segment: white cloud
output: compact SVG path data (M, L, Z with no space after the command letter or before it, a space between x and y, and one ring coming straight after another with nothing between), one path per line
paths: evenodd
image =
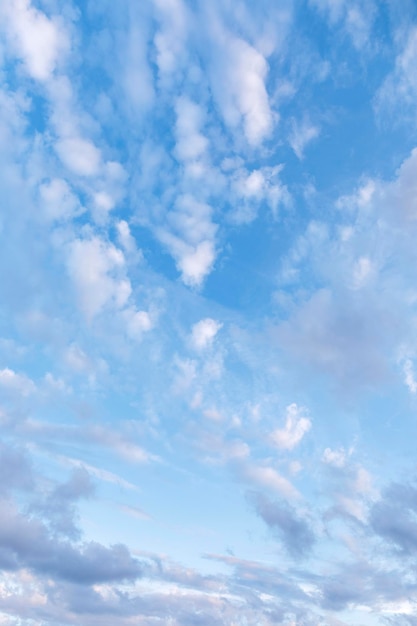
M0 369L0 389L21 395L25 397L35 392L36 391L36 387L32 380L23 374L19 374L9 368Z
M137 255L140 253L137 249L135 240L131 233L129 225L125 220L119 220L116 225L117 234L119 243L128 255Z
M215 65L212 78L216 96L227 124L235 129L242 121L245 136L249 144L254 147L260 145L271 133L273 126L273 116L271 111L265 82L268 71L268 65L263 55L244 40L225 33L219 33L218 42L220 55Z
M156 458L141 447L131 441L120 433L102 426L96 426L91 428L89 433L95 441L112 449L120 456L128 462L138 464L148 463L152 460L156 460Z
M143 310L139 310L139 311L132 307L130 307L125 309L122 313L122 315L126 323L127 332L131 337L136 338L140 338L144 332L151 330L153 326L153 322L149 313Z
M68 366L73 370L77 372L87 372L92 370L93 366L91 361L85 353L78 345L72 344L65 352L64 359Z
M319 136L320 130L317 126L313 125L306 119L301 122L292 121L292 129L289 138L290 145L297 157L301 160L304 156L304 151L307 145L313 140Z
M62 179L54 178L48 182L40 185L39 191L42 202L41 210L47 219L52 220L65 220L70 219L82 213L84 209L80 205L78 197L74 194L66 181Z
M212 318L206 318L201 320L192 327L191 341L193 346L196 350L203 350L210 347L216 335L223 325Z
M212 213L211 207L187 194L179 197L175 205L175 210L168 215L168 224L170 228L158 229L157 233L161 242L165 244L176 261L177 266L182 275L182 280L186 285L199 287L213 266L216 255L215 246L215 235L218 227L211 221Z
M311 420L304 415L306 411L303 407L299 407L294 403L287 407L286 412L286 420L284 428L273 431L270 436L273 443L281 449L291 450L297 446L305 435L311 428Z
M134 484L128 481L116 474L112 472L73 458L67 456L57 455L53 456L64 465L72 467L85 469L92 475L101 481L116 485L121 488L138 491L138 487Z
M132 119L136 120L141 111L149 108L154 100L155 94L152 73L148 60L148 42L150 38L150 25L148 20L146 3L129 2L128 20L129 28L127 32L123 29L120 30L120 37L117 41L116 49L119 57L119 62L115 79L120 85L122 91L120 104Z
M190 286L200 286L204 279L210 271L213 265L216 255L213 241L204 241L193 247L189 246L184 247L181 255L178 261L178 266L181 272L184 283Z
M248 465L243 470L243 475L246 479L255 484L262 487L267 488L277 493L286 498L291 499L298 498L300 494L291 483L289 480L282 476L272 467L256 465Z
M417 382L414 369L412 359L406 359L403 367L404 377L404 381L410 392L410 393L415 394L417 391Z
M59 140L56 144L55 148L61 160L71 172L81 176L94 176L98 174L101 162L101 152L91 141L78 137L72 137Z
M250 172L244 168L238 168L231 176L232 203L234 206L232 213L233 220L239 224L251 222L257 215L262 202L266 202L275 218L279 205L288 205L291 200L287 187L280 182L279 175L283 168L282 164L273 167L265 167L253 170ZM229 167L228 163L224 164Z
M353 271L353 289L359 289L363 287L367 284L373 273L373 265L371 261L368 257L363 256L358 259L354 266Z
M94 203L96 208L98 212L104 215L110 212L114 207L114 200L107 192L103 191L98 192L94 193L93 198Z
M346 454L345 449L341 448L337 450L333 450L330 448L326 448L323 454L322 459L324 463L333 466L337 468L341 468L345 466L346 462Z
M196 167L196 164L204 157L208 147L208 140L200 131L204 121L204 115L201 107L196 104L186 97L182 97L177 100L175 108L177 116L176 129L176 133L177 141L175 151L177 158L186 164L188 173L198 173L203 174L205 170L204 166Z
M123 270L125 261L122 252L113 245L104 241L98 237L93 237L89 239L77 239L70 243L67 264L69 273L74 283L77 293L81 308L86 316L90 320L104 309L107 304L111 303L120 310L126 303L132 291L129 280L124 277Z
M417 91L417 28L414 24L407 32L401 34L400 40L403 45L395 61L395 68L387 77L377 94L376 101L377 109L381 112L386 112L391 116L393 111L400 107L401 116L404 116L404 103L410 107L411 117L415 120L415 103Z
M311 4L316 7L323 12L328 13L329 19L332 24L339 20L343 16L344 10L346 6L346 0L310 0Z
M177 370L177 374L175 377L173 388L176 393L182 393L190 389L193 384L197 378L197 361L190 359L177 359L175 363Z
M332 26L340 22L351 39L354 46L359 50L369 45L371 32L376 13L376 8L374 0L362 0L359 2L356 0L310 0L310 4L316 7L328 17L329 21Z
M160 28L156 34L154 40L157 53L156 58L160 76L164 77L171 74L176 70L184 52L184 47L188 29L188 18L186 6L181 0L153 0L158 10L157 14L160 20Z
M380 184L379 188L380 196L386 209L391 213L391 217L396 218L401 217L411 221L417 220L417 148L414 148L411 152L410 156L404 160L397 172L397 178L393 182L386 184ZM417 83L416 85L416 95L417 93Z
M57 64L60 54L68 46L66 35L56 21L48 18L44 13L33 6L29 0L4 0L0 8L0 14L6 22L9 37L17 55L23 60L26 69L32 78L41 81L46 81L51 78Z
M265 58L251 46L242 40L236 39L231 45L231 51L236 66L231 71L229 77L232 81L233 88L238 108L244 119L244 131L249 144L256 146L269 136L272 129L272 115L269 105L268 96L265 85L265 80L268 68Z

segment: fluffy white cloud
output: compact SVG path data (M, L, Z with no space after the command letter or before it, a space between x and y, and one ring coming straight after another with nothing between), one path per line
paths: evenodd
M278 447L282 449L291 450L297 446L305 435L311 428L311 420L305 416L306 410L302 407L298 407L297 404L293 403L286 408L286 420L284 428L273 431L270 436L273 443Z
M280 181L279 175L283 168L282 164L272 167L264 167L259 169L255 169L249 172L246 168L238 167L230 176L231 181L232 203L233 207L232 214L233 221L239 224L251 222L257 215L262 202L266 203L270 209L273 216L276 217L278 209L280 205L289 205L291 201L291 197L286 186ZM224 166L226 170L231 166L226 162Z
M273 126L273 117L265 84L266 77L268 72L268 65L263 55L251 45L242 39L223 33L218 33L219 52L222 51L213 69L213 74L212 78L216 96L227 124L233 128L238 127L242 122L245 136L250 146L255 147L261 144L263 140L270 136Z
M168 215L168 224L171 228L157 229L158 237L166 246L175 259L185 284L192 286L200 286L206 276L210 272L216 256L215 245L215 235L218 227L212 222L212 210L210 206L197 200L187 193L177 199L174 210Z
M192 328L191 339L193 347L197 350L203 350L210 346L218 332L221 328L222 324L211 318L205 318L196 323Z
M191 286L200 286L204 279L210 271L213 265L216 256L215 251L214 243L210 241L204 241L193 247L187 245L182 249L182 253L178 261L178 265L182 275L184 283Z
M150 315L147 311L141 310L137 310L133 307L128 307L122 312L122 316L126 323L127 332L131 337L136 338L140 338L144 332L151 330L153 326L153 322Z
M60 54L68 45L66 35L56 20L48 18L44 13L33 6L30 0L5 0L0 6L0 14L3 18L7 33L16 53L23 61L27 71L34 79L45 81L51 78L58 61Z
M332 448L325 448L322 458L323 462L327 464L335 467L340 468L344 467L346 462L346 451L342 448L335 450L330 449Z
M70 171L80 176L93 176L98 174L101 162L101 152L91 141L78 137L72 137L59 140L56 144L55 148L59 156L62 161Z

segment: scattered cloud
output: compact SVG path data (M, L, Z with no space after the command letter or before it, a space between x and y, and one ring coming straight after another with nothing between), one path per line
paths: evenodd
M272 530L277 531L287 550L296 557L304 555L310 551L315 541L315 536L307 521L306 516L301 517L296 513L295 509L286 502L272 501L263 495L255 493L252 498L255 509L257 513Z
M304 436L310 429L312 424L309 418L305 417L306 411L303 407L299 407L294 403L287 407L286 412L286 420L284 428L273 431L270 436L274 445L281 449L292 450L298 445Z
M222 324L211 318L204 318L192 326L191 341L195 350L200 351L210 347L212 344L214 339L219 331L222 327Z

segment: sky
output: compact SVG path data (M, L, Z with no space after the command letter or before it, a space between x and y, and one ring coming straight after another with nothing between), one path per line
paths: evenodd
M414 0L62 0L0 0L0 626L417 626L417 6Z

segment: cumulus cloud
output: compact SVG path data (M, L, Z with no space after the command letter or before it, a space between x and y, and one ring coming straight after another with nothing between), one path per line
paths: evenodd
M286 420L284 428L273 431L270 436L273 443L279 448L289 450L294 449L300 442L304 436L310 429L312 424L310 419L305 417L306 411L303 407L299 407L294 403L287 407L286 412Z
M340 468L344 467L347 457L345 450L342 448L337 450L333 450L327 447L324 451L322 459L324 463Z
M212 222L212 210L210 206L197 200L190 193L179 197L175 204L174 210L169 214L168 219L169 230L164 228L157 231L160 241L165 244L173 256L181 273L183 282L187 285L194 287L199 287L212 268L216 255L215 235L218 227Z
M222 328L222 324L211 318L205 318L193 325L191 335L191 343L195 350L200 351L210 347L219 330Z
M273 128L273 118L265 82L268 71L268 65L264 56L246 41L221 31L217 34L222 56L217 58L213 70L212 78L215 94L226 123L234 130L243 123L243 130L247 141L251 147L259 146L270 134Z
M131 556L126 547L122 545L118 545L108 548L96 542L89 542L80 547L76 547L67 541L58 540L49 536L46 526L39 520L24 517L9 503L2 502L0 506L1 510L0 537L0 566L7 570L12 570L27 568L42 576L49 576L83 585L115 581L133 580L141 576L141 568L139 562Z
M60 139L56 144L56 149L59 156L68 169L74 173L81 176L93 176L98 174L101 161L101 151L89 140L77 137Z
M5 20L5 25L8 29L7 33L17 54L22 60L26 69L31 77L40 81L46 81L50 79L55 69L61 54L68 44L66 34L56 19L47 18L47 15L33 5L30 0L6 0L2 5L0 12Z
M230 176L231 180L232 204L234 205L231 214L234 222L240 224L249 223L256 218L263 203L267 204L274 218L278 216L278 209L282 206L289 206L291 202L291 196L287 187L280 181L280 173L283 168L282 164L272 167L267 166L249 171L244 168L239 167L232 171ZM222 165L226 171L230 168L227 162Z

